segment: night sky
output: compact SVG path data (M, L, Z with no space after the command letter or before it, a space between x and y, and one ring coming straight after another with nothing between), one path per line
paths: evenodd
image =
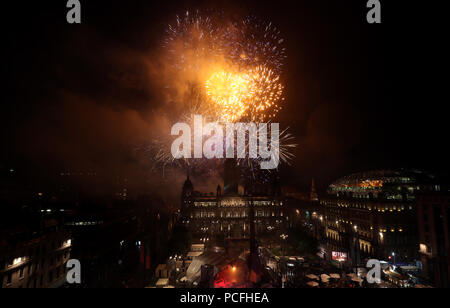
M283 128L289 126L299 145L291 166L282 167L283 182L299 189L307 189L312 177L322 189L338 177L354 172L373 169L411 167L446 173L448 169L448 117L445 111L448 99L437 95L446 76L439 58L444 52L440 46L446 37L441 34L443 20L437 16L440 8L429 4L413 5L408 1L382 1L382 25L369 25L366 21L366 1L164 1L90 1L82 1L82 25L66 24L66 1L34 1L24 4L2 4L3 52L2 68L4 80L1 120L2 138L1 168L12 168L35 178L50 178L64 170L94 170L107 179L119 174L129 177L139 190L173 184L173 193L178 193L183 178L174 183L154 176L149 177L147 160L134 156L133 149L160 132L155 128L167 112L158 78L157 54L167 25L186 10L206 9L221 10L232 15L252 14L264 20L271 20L280 30L285 39L288 56L282 78L286 88L286 101L278 119Z

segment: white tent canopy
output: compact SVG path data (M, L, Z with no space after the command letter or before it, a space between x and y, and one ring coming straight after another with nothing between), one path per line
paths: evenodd
M211 265L219 269L221 266L226 264L226 257L222 254L210 251L206 252L195 258L189 266L187 270L186 276L188 281L193 282L200 279L201 270L201 266L206 264Z
M310 274L306 275L307 278L315 280L319 280L321 279L317 276L313 274Z
M193 257L191 258L196 257L197 257L203 254L203 252L192 251L188 253L187 257Z
M320 285L318 283L314 281L311 281L306 284L312 287L316 287Z
M341 278L339 274L330 274L330 278L335 279L340 279Z
M168 285L169 281L170 280L166 278L162 278L158 280L156 284L157 287L163 287Z
M353 281L361 284L363 281L361 278L357 277L353 277L352 280Z

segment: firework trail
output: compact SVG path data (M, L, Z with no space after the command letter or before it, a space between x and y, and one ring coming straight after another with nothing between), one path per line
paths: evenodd
M269 120L273 119L282 107L278 104L285 100L282 96L284 87L279 81L280 77L276 75L273 71L264 66L259 66L246 73L244 79L248 80L248 85L249 93L247 97L247 107L245 115L251 122L262 123L269 119Z
M248 107L245 102L249 94L249 81L244 75L231 73L232 72L219 71L221 72L214 73L206 82L205 86L207 95L211 100L217 109L220 115L220 119L224 122L235 122L239 120L246 111Z
M182 101L183 110L175 117L181 122L193 125L193 115L201 115L209 122L233 122L246 121L261 123L272 121L282 108L284 86L279 82L286 53L279 30L270 23L261 21L254 17L248 17L241 21L230 23L224 20L219 13L204 15L198 11L188 12L176 17L176 21L168 26L163 44L167 63L177 71L193 73L196 85L192 86L192 79L185 78L185 82L194 88ZM217 169L217 165L224 162L220 159L211 160L203 159L174 159L170 149L173 137L169 136L163 139L155 139L144 150L152 159L156 168L164 169L169 167L194 169L206 173ZM273 144L278 150L280 161L288 164L293 157L291 150L297 145L293 143L294 138L286 129L281 131L278 144ZM259 168L261 160L248 158L238 160L238 164L251 173Z
M278 142L272 141L271 146L278 150L275 152L271 152L271 156L270 160L276 160L278 156L280 161L290 166L290 161L295 157L291 150L299 145L294 143L295 137L289 132L289 128L287 128L279 132L279 138ZM251 169L258 169L261 162L265 159L259 158L251 158L247 157L237 160L239 165ZM258 127L257 131L258 135L268 135L265 127ZM245 147L248 154L249 151L249 139L247 135ZM270 123L266 126L270 127ZM270 169L268 172L270 173ZM260 130L263 129L264 131Z
M255 16L250 16L239 22L231 23L226 29L223 39L227 52L227 56L243 70L260 65L268 67L275 71L276 73L281 74L284 60L286 59L286 48L283 46L284 40L280 35L280 31L269 22L260 21Z
M218 114L221 121L226 122L236 122L240 120L245 120L257 123L261 123L269 119L274 118L281 108L280 103L285 99L282 97L283 91L283 87L279 80L280 78L271 70L263 66L259 66L244 73L235 73L222 71L214 73L206 82L205 86L206 92Z
M176 16L176 21L169 25L166 31L166 38L163 43L163 47L167 50L167 61L178 70L183 71L197 71L203 66L205 61L210 62L214 62L218 56L222 54L220 28L216 26L211 17L205 17L198 11L192 12L186 11L184 15Z

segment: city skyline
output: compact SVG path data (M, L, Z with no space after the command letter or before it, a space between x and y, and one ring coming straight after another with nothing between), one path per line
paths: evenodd
M204 288L410 288L449 287L450 225L448 215L450 185L447 117L444 98L439 97L441 79L431 70L441 67L439 17L428 23L419 22L416 16L435 16L437 8L372 0L343 3L336 1L228 1L224 0L142 1L70 1L5 4L4 96L0 118L0 202L4 213L0 218L0 288L186 288L200 290Z
M78 26L66 24L59 16L66 8L50 5L46 8L47 16L35 27L29 28L35 17L18 17L11 21L18 35L9 35L7 73L8 91L4 116L4 169L31 172L42 177L58 175L62 172L95 172L105 180L124 174L141 191L155 184L149 177L151 166L145 154L137 150L146 145L151 138L169 135L164 123L170 120L171 104L160 97L165 85L154 81L154 73L161 69L159 58L165 26L188 9L209 11L206 3L163 4L138 2L127 8L128 14L138 16L134 22L120 17L121 4L101 5L85 4L85 22ZM445 173L440 166L446 165L447 150L431 151L433 144L441 142L440 133L445 130L439 101L426 100L427 108L418 108L411 101L422 93L420 86L414 86L414 66L407 63L420 56L421 47L409 48L413 42L414 24L408 32L401 32L403 40L396 40L407 13L399 14L396 7L387 6L384 21L381 25L368 25L365 19L366 8L363 4L346 7L336 4L321 5L298 3L297 7L288 2L257 4L227 4L220 2L224 15L254 15L271 21L278 27L286 43L287 58L282 77L284 83L286 99L278 119L283 127L289 127L298 145L294 150L295 159L291 165L280 167L285 179L295 187L305 189L312 178L316 179L318 188L323 190L334 180L345 174L367 170L393 168L415 168ZM55 23L61 26L46 33ZM11 12L19 13L12 5ZM293 15L299 18L282 18ZM156 177L164 172L155 172Z

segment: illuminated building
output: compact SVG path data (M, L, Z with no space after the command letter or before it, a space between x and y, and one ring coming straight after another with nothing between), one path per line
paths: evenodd
M322 208L328 258L335 252L349 254L348 265L360 265L365 258L373 257L384 260L393 259L392 255L396 255L396 262L411 261L417 258L419 248L417 234L417 228L416 209L414 201L416 192L437 190L439 187L434 184L435 179L432 175L418 171L410 171L400 170L396 171L386 170L380 170L371 172L359 173L344 177L331 184L328 189L327 195L319 200Z
M450 194L448 193L435 193L419 194L416 201L417 205L418 227L419 233L420 253L423 269L424 276L428 278L436 287L448 288L450 285L450 226L449 218L450 204Z
M189 176L183 186L181 200L181 211L183 218L183 222L200 241L207 242L211 240L214 235L221 234L228 238L239 239L249 238L250 234L249 215L249 207L252 202L254 206L255 223L255 232L258 234L280 230L289 224L289 216L281 195L281 190L277 180L268 185L258 185L254 183L249 183L241 185L237 169L234 165L234 160L229 160L225 163L224 190L223 194L219 184L215 194L203 194L195 191Z
M25 233L16 234L1 242L0 249L0 288L39 288L58 287L62 285L66 282L66 274L68 270L65 265L69 259L72 245L70 233L58 231L59 232L47 232L39 236L29 236ZM16 241L15 237L20 240Z

